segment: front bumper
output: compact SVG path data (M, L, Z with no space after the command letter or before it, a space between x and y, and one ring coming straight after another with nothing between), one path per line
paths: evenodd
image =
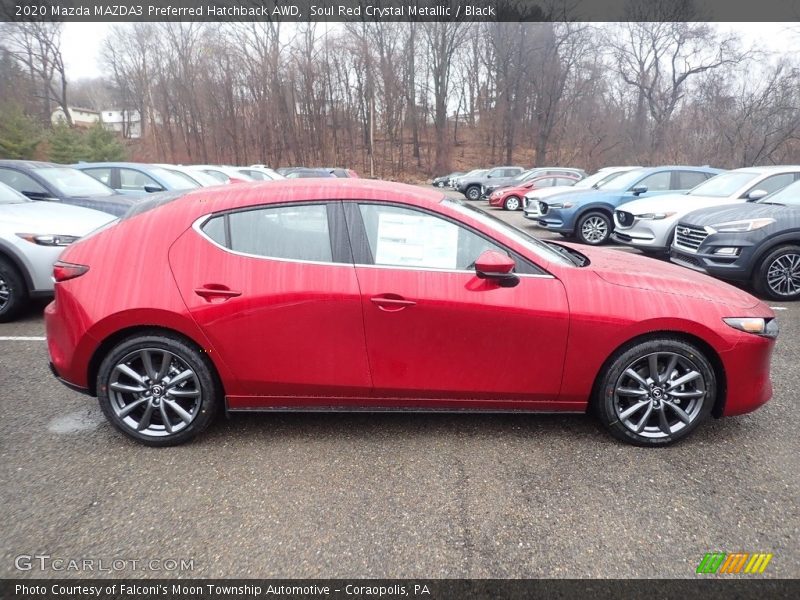
M748 281L751 277L757 251L763 238L756 231L749 234L733 233L718 233L708 235L696 250L673 243L670 249L670 260L679 265L723 279L734 281ZM720 248L736 248L739 253L734 256L717 254Z
M728 351L719 353L725 375L725 402L721 412L721 416L733 416L752 412L767 402L772 396L773 391L770 376L771 359L775 345L775 340L743 332L738 343Z

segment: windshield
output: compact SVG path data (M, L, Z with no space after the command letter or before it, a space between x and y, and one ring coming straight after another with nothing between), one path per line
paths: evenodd
M652 173L650 170L640 169L633 169L635 170L624 172L622 173L609 182L604 185L603 188L609 190L616 190L623 191L627 190L645 176Z
M201 186L195 181L189 178L189 176L169 170L158 167L151 168L152 174L163 180L167 184L170 189L179 190L185 190L197 188Z
M99 181L79 170L67 167L45 167L35 171L40 176L63 195L69 197L103 197L115 195L115 191Z
M571 261L560 253L549 247L540 240L494 216L460 200L449 198L444 198L442 203L462 214L466 215L480 222L492 230L518 243L536 255L550 262L570 266L576 266Z
M0 182L0 205L5 204L17 204L31 201L27 197L6 185Z
M599 188L604 186L613 179L614 179L627 172L623 170L611 172L603 171L596 173L581 180L574 184L574 188L580 188L585 189L594 187L595 185Z
M729 197L737 193L739 189L747 185L759 176L759 173L738 171L739 172L731 172L718 175L697 186L688 193L693 195L724 198Z
M768 204L779 204L789 206L800 206L800 181L797 181L757 201L757 203Z

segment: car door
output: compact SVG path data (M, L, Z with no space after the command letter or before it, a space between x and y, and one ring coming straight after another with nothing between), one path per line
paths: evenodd
M341 398L367 397L372 384L367 363L360 295L339 203L267 205L202 218L176 241L169 253L170 264L182 296L191 315L207 335L213 348L233 371L248 397L228 398L232 408L341 404Z
M541 402L554 401L559 393L569 318L565 292L561 282L488 237L441 215L403 205L363 202L344 202L361 293L368 355L376 397L414 397L423 406L449 406L448 400L500 402L503 407L513 407L517 401ZM491 249L509 254L516 259L519 285L505 288L476 276L473 263L483 251Z

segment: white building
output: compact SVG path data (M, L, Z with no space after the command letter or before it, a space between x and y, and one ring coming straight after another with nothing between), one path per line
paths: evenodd
M99 112L95 110L75 107L68 107L70 117L74 126L79 127L90 127L94 124L100 121L101 117ZM51 114L51 120L54 125L68 122L64 111L60 106Z
M119 133L122 137L132 139L137 139L141 137L142 130L141 125L141 117L139 111L123 109L124 110L105 110L101 111L101 119L106 129Z

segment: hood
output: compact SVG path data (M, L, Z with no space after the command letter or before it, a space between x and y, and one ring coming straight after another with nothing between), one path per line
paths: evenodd
M702 226L711 225L733 221L748 219L765 218L774 218L778 220L792 220L796 222L800 220L800 206L791 206L762 203L745 203L729 204L692 211L683 218L681 222L693 225Z
M634 214L640 214L658 212L675 212L684 213L701 208L718 206L735 202L730 197L724 198L685 194L665 194L663 195L633 200L620 205L617 209Z
M501 192L503 195L512 194L523 195L530 190L523 186L505 186L505 187L494 189L493 193Z
M53 202L34 201L15 204L0 204L0 219L4 223L20 227L19 233L52 234L82 236L115 219L115 217L106 213L90 209Z
M590 191L595 191L591 188L575 188L571 186L553 186L551 187L539 188L528 190L525 196L529 198L533 198L542 199L560 193L570 191L576 193Z
M586 269L592 270L595 274L610 284L700 299L737 308L751 308L760 303L758 299L746 292L708 276L679 266L630 253L620 251L575 245L573 248L589 257L590 263Z

